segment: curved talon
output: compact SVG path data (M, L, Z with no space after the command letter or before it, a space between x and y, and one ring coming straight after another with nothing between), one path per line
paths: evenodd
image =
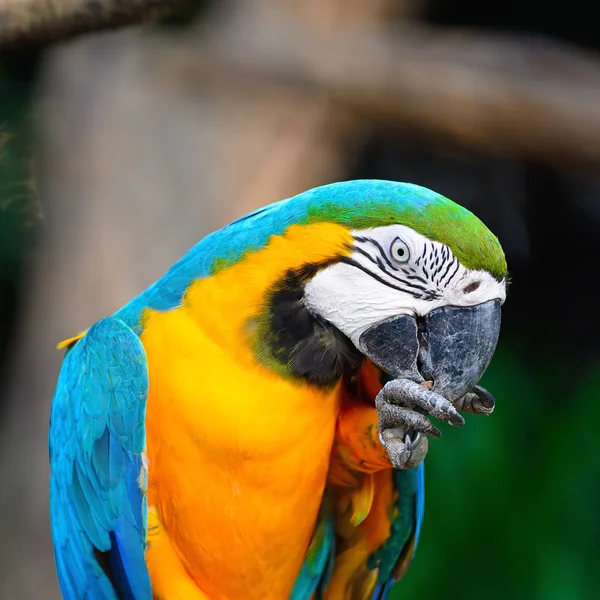
M423 435L421 432L417 432L414 438L415 439L411 439L410 435L406 433L405 439L405 443L409 448L412 452L413 451L422 443Z
M482 407L486 409L486 414L490 414L494 410L495 406L495 400L491 393L484 388L478 385L474 386L473 391L478 397L480 401Z
M473 390L457 401L454 406L459 410L461 410L475 414L488 415L492 413L495 407L495 401L492 395L484 388L480 386L474 386Z

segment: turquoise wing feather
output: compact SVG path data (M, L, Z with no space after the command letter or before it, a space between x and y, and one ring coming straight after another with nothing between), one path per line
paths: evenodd
M321 593L326 587L334 564L335 554L335 522L326 498L321 508L315 529L302 567L290 596L290 600L310 600L316 592L316 599L321 598Z
M385 544L372 555L369 566L378 566L379 570L378 583L370 600L387 600L394 585L407 569L417 549L424 513L424 464L422 463L417 467L409 470L397 471L393 473L395 485L398 492L397 515L392 522L390 536Z
M52 533L58 577L65 600L150 600L152 596L150 582L144 559L146 528L146 502L142 488L146 485L142 454L145 446L145 414L148 385L147 363L143 346L134 332L120 320L112 317L98 321L81 340L68 350L60 373L52 408L49 438L51 476L50 485L50 508Z

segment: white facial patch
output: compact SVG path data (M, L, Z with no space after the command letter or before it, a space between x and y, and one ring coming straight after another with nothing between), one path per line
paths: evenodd
M408 227L400 225L392 225L377 228L352 231L355 241L355 250L350 257L317 273L305 288L304 300L308 309L332 323L358 346L359 337L369 327L388 318L404 314L422 316L441 306L471 306L495 299L504 302L506 294L506 281L498 282L489 272L469 270L462 265L446 245L432 241Z

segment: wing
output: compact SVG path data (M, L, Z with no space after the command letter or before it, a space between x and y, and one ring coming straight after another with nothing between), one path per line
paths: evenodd
M424 512L424 466L422 462L417 468L403 471L393 471L394 484L397 492L396 510L392 512L392 518L389 539L368 559L371 566L378 565L378 575L377 584L370 600L385 600L389 597L392 587L405 573L413 558L417 548Z
M366 510L367 516L353 509L351 518L346 518L350 513L334 519L335 506L327 496L322 506L314 533L304 562L289 600L346 600L350 598L365 600L387 600L394 585L406 572L416 550L423 517L424 483L424 469L422 464L414 469L403 471L386 470L369 483L371 490L363 496L363 501L371 506ZM373 541L381 538L383 530L386 537L373 549L369 548Z
M144 559L146 528L146 475L142 455L145 445L145 415L148 381L146 356L140 340L130 328L117 318L106 318L96 324L68 350L60 373L52 406L49 439L50 461L50 515L57 573L63 597L68 600L140 600L152 598L150 582Z

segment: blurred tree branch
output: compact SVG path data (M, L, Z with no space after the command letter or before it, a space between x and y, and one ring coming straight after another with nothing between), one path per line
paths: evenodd
M171 55L183 77L197 80L254 78L319 90L338 105L389 126L393 124L430 136L446 136L477 150L489 153L516 155L555 165L565 163L600 164L600 62L596 55L545 39L442 29L414 23L396 27L351 27L325 31L310 30L286 19L262 21L249 19L220 28L213 34L199 38L196 44L180 44L181 53Z
M436 28L404 21L402 26L393 27L380 25L394 11L386 0L375 0L367 8L359 1L348 3L329 2L336 9L322 12L316 0L308 0L294 13L288 0L248 0L221 11L221 18L211 19L197 40L175 38L181 52L166 54L184 78L203 80L227 77L262 80L318 89L322 96L369 119L413 130L421 135L447 137L481 152L518 155L552 165L567 163L594 165L600 163L600 64L595 55L553 41L536 38ZM59 3L48 0L5 0L0 8L0 48L36 41L49 41L82 32L154 18L191 3L187 0L63 0ZM402 3L401 13L414 13L413 2Z
M191 4L193 0L15 0L2 0L0 7L0 50L8 48L21 47L25 45L48 43L77 34L126 25L157 18L170 14L174 10Z

